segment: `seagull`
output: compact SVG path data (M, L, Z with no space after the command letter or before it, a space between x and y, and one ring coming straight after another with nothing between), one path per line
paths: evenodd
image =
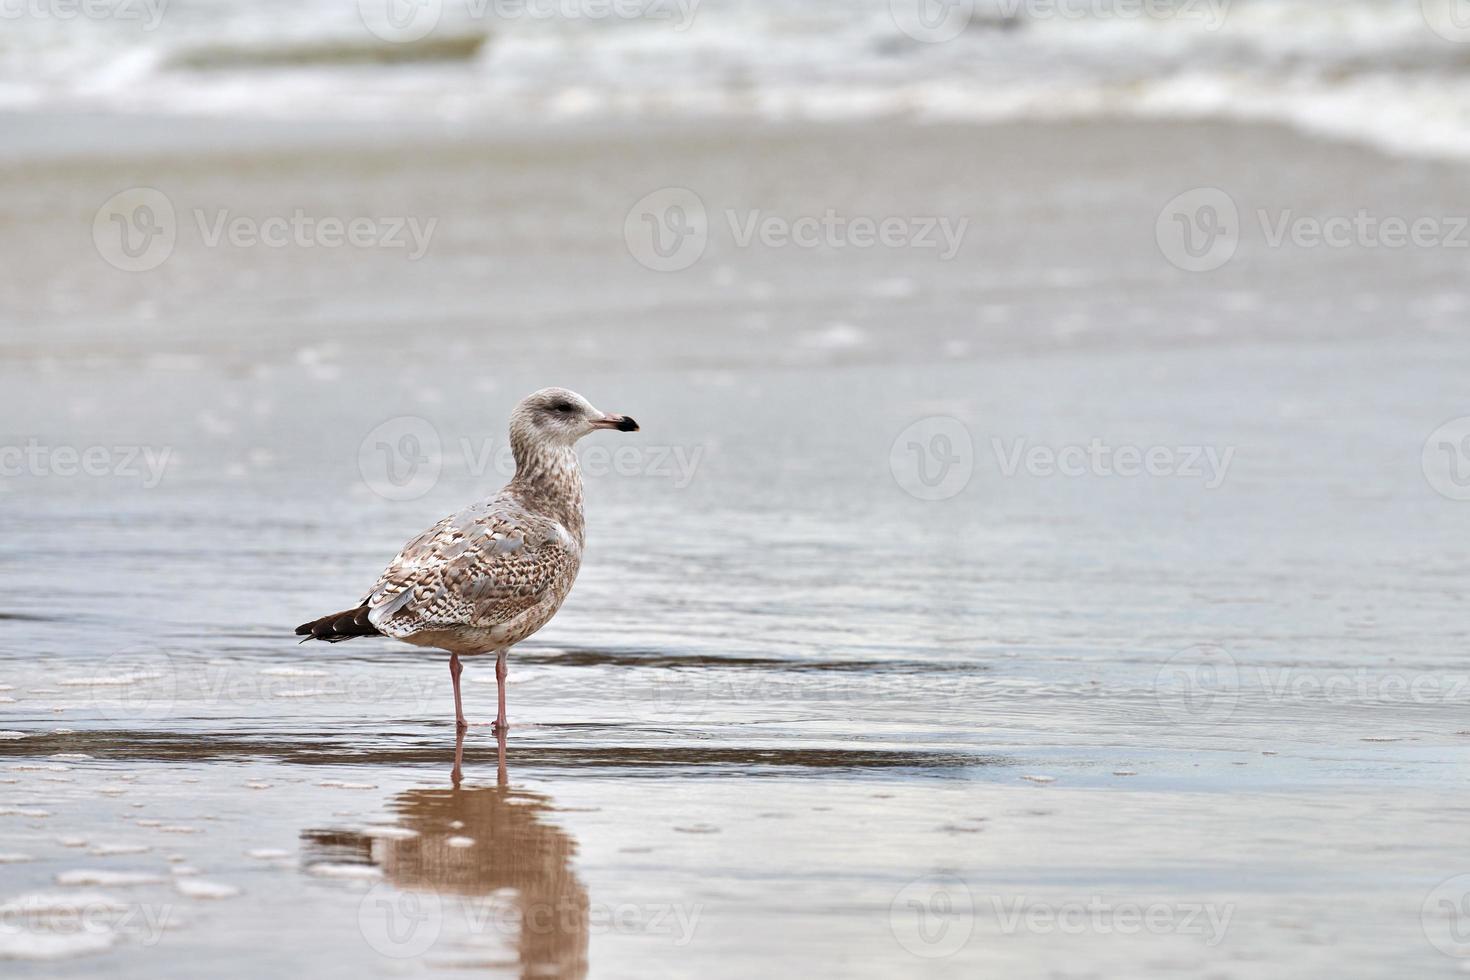
M499 708L493 730L503 740L507 730L505 681L507 650L539 630L553 617L570 591L578 573L584 544L583 485L574 446L580 438L598 430L639 431L638 423L630 416L603 414L584 397L563 387L548 387L529 395L512 411L509 432L516 470L510 482L494 495L448 516L406 543L359 605L300 625L295 634L331 643L363 636L380 635L449 652L457 731L461 740L468 725L463 712L460 687L461 656L495 653Z

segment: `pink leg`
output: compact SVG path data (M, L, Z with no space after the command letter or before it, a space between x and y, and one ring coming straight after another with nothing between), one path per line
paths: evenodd
M509 730L506 716L506 692L505 687L507 674L506 655L507 651L504 649L497 651L496 674L498 693L498 710L496 722L492 730L497 733L504 733Z
M467 728L468 724L463 714L460 687L460 677L463 668L456 653L452 653L449 664L453 686L456 720L456 730L462 732Z

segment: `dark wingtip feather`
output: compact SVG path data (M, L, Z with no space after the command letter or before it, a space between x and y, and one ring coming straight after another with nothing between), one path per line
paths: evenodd
M307 640L314 639L329 642L337 642L359 636L380 635L368 618L368 608L365 604L354 609L333 613L316 620L298 626L295 630L295 635L305 636Z

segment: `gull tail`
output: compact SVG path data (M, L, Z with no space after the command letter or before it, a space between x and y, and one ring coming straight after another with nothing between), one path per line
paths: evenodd
M367 603L356 608L331 614L316 620L297 626L294 634L306 637L302 642L312 639L333 643L360 636L380 635L380 631L369 621Z

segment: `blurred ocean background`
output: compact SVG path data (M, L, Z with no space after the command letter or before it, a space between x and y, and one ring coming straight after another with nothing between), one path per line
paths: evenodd
M473 128L527 122L731 116L763 119L977 121L1122 118L1262 121L1370 143L1395 153L1461 156L1470 152L1470 44L1470 13L1459 0L627 0L581 3L547 0L107 0L108 17L7 16L0 37L0 107L17 110L138 112L242 118L432 119Z

